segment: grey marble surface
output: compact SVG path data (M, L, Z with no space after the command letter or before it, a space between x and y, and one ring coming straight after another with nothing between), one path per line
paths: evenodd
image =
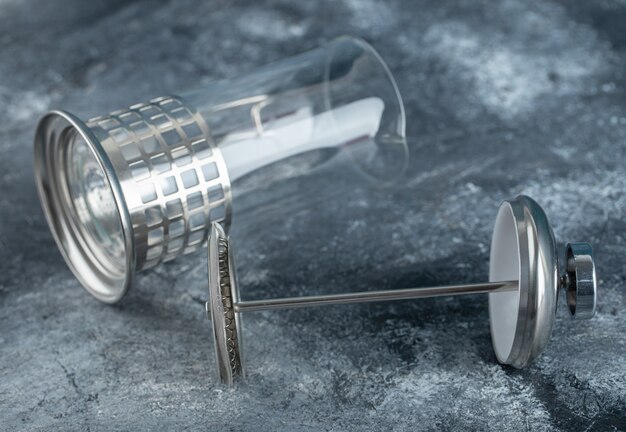
M626 430L626 321L624 281L626 277L626 75L626 4L618 1L586 2L533 1L475 2L326 1L218 2L24 1L0 0L0 429L7 430L442 430ZM225 389L212 382L214 363L202 301L206 296L205 256L201 252L141 274L129 295L115 308L98 303L81 288L61 259L40 210L32 175L32 137L38 116L58 106L87 118L215 78L222 78L307 49L346 32L368 39L387 59L405 99L412 156L408 179L392 193L353 192L320 214L312 211L268 212L264 218L245 218L233 230L244 298L482 281L486 276L492 222L499 202L523 192L532 196L546 209L559 241L590 241L595 247L600 287L597 316L591 322L571 322L562 306L548 350L532 367L519 371L498 365L491 349L486 299L481 296L252 314L245 319L248 379L234 389Z

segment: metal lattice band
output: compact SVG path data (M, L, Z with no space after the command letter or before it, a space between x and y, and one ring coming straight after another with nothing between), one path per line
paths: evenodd
M176 97L160 97L145 103L134 105L129 108L91 119L87 123L108 154L124 192L132 222L137 270L144 269L193 251L201 247L206 239L212 222L220 221L226 226L230 223L231 207L231 197L230 184L225 164L220 151L211 138L208 127L200 115L192 108Z

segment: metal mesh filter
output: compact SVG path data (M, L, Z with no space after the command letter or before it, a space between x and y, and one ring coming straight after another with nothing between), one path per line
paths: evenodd
M207 125L194 109L176 97L160 97L153 100L91 119L87 123L108 154L123 189L131 219L135 245L137 270L152 267L163 261L167 261L200 248L206 238L211 222L221 221L228 225L231 214L231 196L230 185L225 165L220 151L211 139Z

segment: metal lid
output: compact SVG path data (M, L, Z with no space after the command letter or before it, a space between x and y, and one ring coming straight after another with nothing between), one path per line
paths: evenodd
M559 278L556 242L547 218L541 207L533 200L526 196L520 196L513 200L503 202L497 216L492 240L490 264L490 281L518 279L518 291L489 294L489 311L493 347L499 361L521 369L531 362L542 352L549 340L553 326L558 298Z

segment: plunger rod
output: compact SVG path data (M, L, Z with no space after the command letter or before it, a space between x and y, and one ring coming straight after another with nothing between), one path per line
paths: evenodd
M518 289L518 281L502 281L476 284L454 285L444 286L372 291L325 295L246 301L240 301L233 304L235 312L275 310L330 305L386 301L460 295L513 291Z

